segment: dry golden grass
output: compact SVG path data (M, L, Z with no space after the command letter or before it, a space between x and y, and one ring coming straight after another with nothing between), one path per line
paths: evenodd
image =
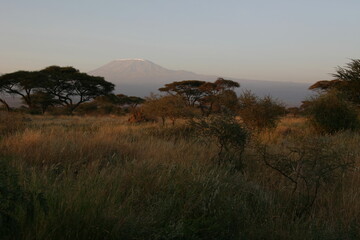
M162 127L155 123L129 124L126 117L66 117L34 116L20 127L0 139L0 150L2 154L11 157L11 165L18 169L23 189L34 194L44 194L48 207L47 214L37 203L32 223L25 221L23 210L19 209L17 213L22 233L19 239L61 239L351 239L359 236L360 206L358 199L360 192L360 163L359 133L345 132L330 136L314 136L307 127L304 118L284 118L275 130L255 134L244 155L246 165L243 172L236 171L227 165L218 166L212 159L217 153L215 144L204 145L197 137L190 134L183 128L184 122L179 121L175 126ZM266 144L279 151L290 143L323 137L335 147L335 151L354 160L356 166L323 187L310 214L300 219L294 218L293 207L294 198L289 191L290 185L285 178L263 164L257 148L259 143Z

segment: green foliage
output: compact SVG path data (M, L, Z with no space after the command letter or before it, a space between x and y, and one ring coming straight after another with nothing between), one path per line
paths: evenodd
M206 118L194 119L190 121L190 125L196 130L197 136L201 136L209 143L214 142L218 148L217 160L219 164L226 161L232 161L237 168L242 168L243 163L241 156L245 149L246 144L249 139L249 132L242 126L237 122L234 116L227 114L220 115L212 115Z
M256 96L250 91L245 91L239 98L239 114L246 126L251 129L262 130L264 129L275 128L281 116L285 115L285 107L280 103L275 100L269 96L264 97L260 98Z
M321 95L313 99L308 103L307 112L308 113L310 122L315 129L316 130L322 133L328 133L332 134L339 131L348 130L348 129L352 130L356 129L359 125L359 121L358 114L356 108L352 104L340 97L336 92L332 92L327 94Z

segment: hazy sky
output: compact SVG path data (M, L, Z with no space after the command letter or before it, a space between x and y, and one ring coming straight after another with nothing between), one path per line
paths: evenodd
M360 0L222 0L120 0L116 1L104 0L0 0L0 72L5 73L21 69L27 70L40 69L49 65L73 66L83 71L90 71L114 59L125 58L145 58L169 69L193 71L197 73L250 79L311 82L323 79L328 79L336 66L342 66L352 58L360 58Z

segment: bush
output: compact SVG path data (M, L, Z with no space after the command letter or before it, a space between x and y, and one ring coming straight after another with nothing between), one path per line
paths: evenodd
M247 127L253 129L260 130L272 128L275 128L281 116L285 114L285 109L283 105L275 100L268 96L261 98L257 97L251 91L246 91L239 97L239 101L240 107L239 114Z
M152 96L143 104L141 108L146 118L154 119L155 118L161 118L162 122L162 125L164 125L167 118L171 120L172 125L174 125L176 120L180 118L187 118L192 117L196 114L194 108L186 105L186 101L180 96L174 96L168 95L170 96Z
M191 120L190 124L195 130L198 135L204 138L206 142L215 142L218 148L217 158L219 164L227 160L235 164L236 168L242 168L243 165L241 157L249 138L249 134L247 130L237 122L234 116L222 114L223 115L211 115L210 117L197 119L198 120Z
M294 210L295 217L300 218L311 213L315 202L319 196L327 191L334 191L334 188L343 182L343 179L348 171L354 168L355 164L352 149L345 144L340 145L328 136L307 136L292 139L288 139L280 144L274 145L261 145L257 150L266 166L286 179L286 183L282 188L288 196L291 196L293 206L290 208Z
M353 105L337 95L336 93L328 93L320 96L311 100L309 105L307 111L311 125L318 131L322 133L327 133L332 134L336 132L349 129L352 130L356 129L359 125L358 113L356 109Z

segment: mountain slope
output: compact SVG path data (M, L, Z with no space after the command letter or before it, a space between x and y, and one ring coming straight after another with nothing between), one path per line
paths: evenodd
M94 75L102 76L115 84L122 84L127 83L136 84L151 83L149 82L158 83L168 83L173 81L177 81L185 79L195 79L204 80L209 78L209 76L200 75L191 72L183 71L176 71L167 69L160 66L150 61L141 59L122 59L118 60L115 60L99 68L88 73Z
M115 60L101 67L89 72L89 74L102 77L116 85L116 93L123 93L129 95L142 96L148 96L151 92L158 93L158 88L163 86L166 83L170 83L174 81L189 80L200 80L213 81L218 78L215 76L202 75L186 71L179 71L166 69L150 61L142 59L121 59L119 60ZM283 82L252 80L226 78L239 82L241 86L237 92L239 93L246 89L253 91L256 94L261 96L268 95L277 98L290 106L295 106L300 104L302 100L311 95L311 93L308 89L309 84L305 83Z

